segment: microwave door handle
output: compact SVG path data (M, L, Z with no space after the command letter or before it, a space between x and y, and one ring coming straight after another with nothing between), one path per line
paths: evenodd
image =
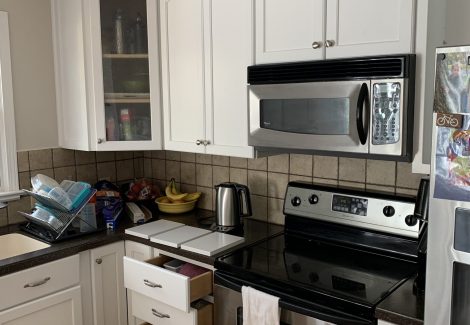
M367 83L363 83L360 90L357 104L356 117L357 129L359 138L362 145L366 144L368 135L368 131L363 118L364 114L364 106L366 106L367 112L367 117L370 110L370 105L368 88Z

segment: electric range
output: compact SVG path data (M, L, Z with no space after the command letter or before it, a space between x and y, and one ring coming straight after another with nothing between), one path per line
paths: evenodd
M415 199L374 192L309 184L291 181L287 187L284 206L285 222L284 233L235 251L217 259L215 263L215 301L216 324L241 324L241 298L220 303L217 294L218 290L228 290L235 294L245 285L279 297L281 309L337 324L375 324L374 309L381 301L416 272L419 224L414 214ZM231 317L234 312L239 317Z

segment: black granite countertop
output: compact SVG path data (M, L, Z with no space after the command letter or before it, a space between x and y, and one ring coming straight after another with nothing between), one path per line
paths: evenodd
M375 316L379 319L396 324L405 325L422 325L424 317L424 295L419 295L417 296L413 294L413 284L414 278L411 278L393 292L383 301L378 305L375 312Z
M210 257L176 248L152 242L149 240L125 234L125 229L136 226L125 216L120 222L119 227L115 231L109 230L94 233L52 244L50 247L33 252L1 260L0 261L0 276L8 274L76 254L91 249L109 244L121 240L130 240L148 245L149 246L198 261L206 264L213 265L216 258L221 255L233 250L282 232L284 228L283 226L275 225L249 218L245 219L244 233L245 241L241 244L226 251ZM157 217L160 219L166 219L192 226L203 228L209 228L214 221L214 212L205 210L195 210L194 212L178 215L161 215ZM13 225L0 228L0 235L11 233L20 233L29 237L30 235L20 230L18 225Z

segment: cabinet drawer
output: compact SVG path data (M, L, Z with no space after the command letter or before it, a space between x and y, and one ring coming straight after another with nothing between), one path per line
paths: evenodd
M163 255L152 259L144 262L135 260L128 257L124 257L124 283L125 287L139 293L156 300L162 301L171 306L189 313L190 303L212 293L212 272L208 271L202 274L192 278L164 269L162 265L171 259Z
M161 302L152 299L136 292L132 292L132 307L133 315L151 324L166 325L213 325L213 305L202 301L195 306L195 308L190 308L189 312L184 312L178 309L176 309Z
M0 310L2 310L49 294L77 284L79 283L79 256L76 255L31 268L5 276L0 277L0 287L3 293L9 293L0 295Z

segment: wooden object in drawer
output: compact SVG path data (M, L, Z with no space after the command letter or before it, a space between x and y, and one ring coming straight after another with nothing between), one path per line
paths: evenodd
M124 257L124 283L125 287L146 296L186 312L189 312L190 303L196 300L211 294L212 292L212 273L210 270L193 278L188 277L168 270L163 268L163 264L171 259L163 255L144 262L135 260L128 257Z

